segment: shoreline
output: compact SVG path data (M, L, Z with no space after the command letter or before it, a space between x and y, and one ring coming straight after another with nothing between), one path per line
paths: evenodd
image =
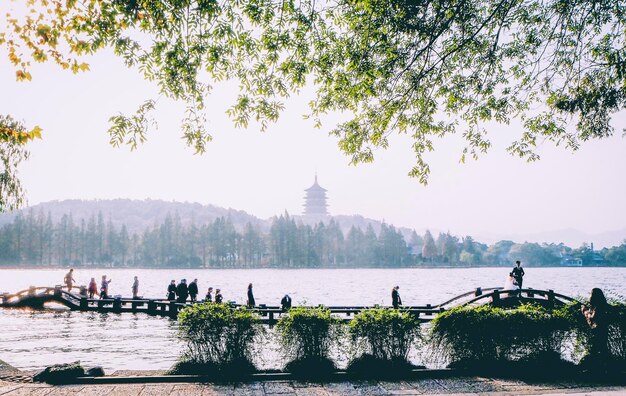
M386 380L374 379L354 379L337 377L329 380L317 381L300 380L272 375L248 378L238 382L212 381L196 376L165 376L164 371L150 370L125 370L115 371L105 377L87 378L72 384L55 385L32 382L33 371L21 371L0 360L0 395L5 396L30 395L43 395L50 396L76 394L86 395L129 396L159 395L170 396L193 395L294 395L298 396L365 395L375 396L382 395L452 394L463 395L577 395L626 395L626 376L611 382L577 378L534 380L473 375L447 370L424 370L419 376L408 378Z
M351 270L355 269L362 270L381 270L424 269L492 269L511 268L515 264L498 266L488 265L460 266L440 265L389 267L361 267L357 266L353 267L336 266L314 267L233 267L226 268L216 267L145 267L141 266L135 267L106 267L96 266L92 267L88 266L56 266L50 267L28 266L4 266L0 265L0 270L66 270L70 268L77 270L222 270L226 271L231 270ZM613 268L617 269L626 268L626 265L604 266L564 266L560 265L546 266L523 265L524 268L540 269L544 268L579 269L609 269Z

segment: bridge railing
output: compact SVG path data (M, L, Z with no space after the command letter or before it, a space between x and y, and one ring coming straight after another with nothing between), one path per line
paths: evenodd
M480 295L462 304L462 306L472 305L484 299L490 299L492 303L505 299L512 298L525 298L531 300L538 300L538 296L550 303L563 304L571 302L578 302L576 299L562 294L557 293L552 290L546 290L528 288L524 289L502 290L494 290L489 293Z

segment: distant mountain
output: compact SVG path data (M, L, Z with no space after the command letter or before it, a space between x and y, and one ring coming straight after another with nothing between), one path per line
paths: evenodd
M137 232L153 226L162 223L168 214L173 216L178 214L184 226L193 222L199 225L214 221L217 217L229 217L237 229L241 229L249 222L265 230L268 226L266 221L260 219L243 211L196 203L180 202L171 202L159 200L143 200L115 199L113 200L74 200L52 201L39 204L19 210L26 215L32 210L36 215L42 211L46 216L50 212L53 222L58 221L63 215L71 213L75 222L97 215L101 212L105 221L111 220L114 225L119 226L125 224L130 232ZM12 222L18 212L0 214L0 226Z
M244 211L210 205L204 205L197 203L166 201L149 199L145 200L114 199L112 200L71 200L53 201L42 203L13 212L0 214L0 226L11 223L18 212L27 215L32 210L36 217L42 211L46 217L49 212L53 222L57 222L62 216L71 213L75 223L102 213L105 222L110 221L116 226L126 225L130 233L140 232L149 227L162 223L168 214L172 216L178 215L183 225L194 223L199 225L214 221L217 217L229 217L237 230L241 231L246 224L250 223L258 227L261 231L266 232L270 229L273 218L267 219L261 219ZM365 218L359 215L341 215L332 217L346 234L352 226L365 230L370 224L377 234L382 226L382 221ZM399 228L400 232L408 239L412 230L407 228ZM293 219L307 223L311 223L311 219L307 219L301 216L295 215Z
M50 213L55 223L64 215L71 213L75 223L96 215L101 212L105 221L110 221L117 226L125 223L130 232L140 232L149 227L162 223L168 214L179 216L183 225L190 225L192 221L199 225L214 221L217 217L229 217L239 232L249 222L264 232L268 232L274 218L262 219L244 211L197 203L153 200L112 199L114 200L67 200L46 202L14 212L0 214L0 226L12 222L18 211L26 215L32 210L35 216L42 212L46 215ZM474 235L476 241L491 244L501 240L511 240L518 243L529 242L564 243L571 247L578 247L584 243L593 243L596 249L620 245L626 238L626 228L618 230L596 234L587 233L572 229L566 229L546 232L522 234L482 235ZM345 235L352 226L365 230L370 224L377 234L383 222L358 215L339 215L331 217L339 224ZM412 229L404 227L396 227L404 236L408 243ZM316 222L303 216L293 215L294 220L310 224ZM431 229L432 235L437 236L438 230ZM423 235L425 229L417 229L418 234Z

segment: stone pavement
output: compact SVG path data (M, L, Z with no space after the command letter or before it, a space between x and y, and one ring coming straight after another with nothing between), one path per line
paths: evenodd
M422 394L471 395L481 394L496 395L566 395L571 396L594 395L626 395L626 387L617 387L571 383L531 384L522 381L493 379L476 377L464 377L464 378L430 379L391 382L379 381L360 381L329 383L305 383L293 381L272 381L235 384L142 384L116 385L77 385L55 386L43 384L21 384L0 381L0 396L36 395L41 396L80 396L84 395L105 396L179 396L192 395L196 396L225 395L319 396L342 395L364 395L368 396L387 395L418 395Z

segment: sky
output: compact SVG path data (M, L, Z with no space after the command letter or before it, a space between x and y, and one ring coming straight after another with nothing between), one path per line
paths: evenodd
M303 119L311 89L289 99L280 120L263 133L256 124L238 130L224 112L237 93L237 83L227 83L217 86L208 99L208 124L214 138L204 155L196 155L181 139L180 122L183 117L183 105L164 98L158 99L156 117L158 129L151 131L145 144L132 153L128 147L113 148L107 134L108 118L120 112L131 113L145 100L158 97L156 85L143 80L138 71L128 69L111 52L105 51L87 59L91 72L75 75L51 64L37 65L32 69L33 82L16 82L13 69L4 53L0 52L0 113L11 115L31 127L37 125L43 128L43 139L28 145L32 157L21 166L20 174L30 204L67 199L102 199L123 198L197 202L243 210L265 219L285 211L301 214L305 187L311 186L316 172L320 184L327 189L331 214L358 214L404 227L445 231L489 241L515 236L522 239L534 234L563 230L578 230L591 235L619 230L617 240L626 239L626 182L626 139L621 136L626 124L626 115L622 113L614 117L615 137L584 143L579 151L573 153L546 142L538 150L542 160L530 164L505 152L505 148L519 133L519 124L491 125L493 148L477 161L458 163L463 144L459 135L435 141L435 152L426 155L432 171L427 187L407 175L414 163L410 137L392 136L389 150L375 152L375 163L355 166L339 151L336 138L327 133L341 117L337 114L328 116L321 129L315 129L312 121Z

